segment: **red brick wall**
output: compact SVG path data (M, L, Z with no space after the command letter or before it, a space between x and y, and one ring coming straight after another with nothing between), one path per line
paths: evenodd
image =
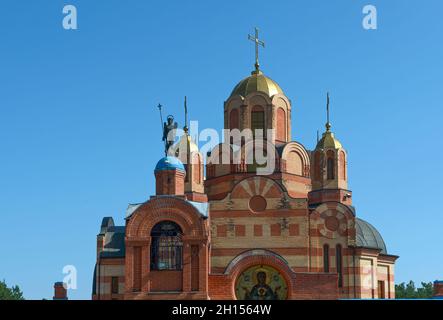
M254 236L259 237L263 236L263 225L254 225Z
M338 274L312 273L297 273L295 277L295 283L293 289L293 299L338 299Z
M246 232L245 229L245 225L235 225L235 236L238 237L244 237Z
M231 300L235 299L233 296L233 291L232 282L228 275L209 275L209 295L211 299L216 300Z
M182 289L183 278L182 277L182 271L168 271L151 271L149 276L151 280L151 291L155 292L170 291L181 291Z
M156 195L184 195L185 173L178 170L162 170L155 173L156 181Z
M272 224L271 227L271 236L281 236L281 225L279 224Z

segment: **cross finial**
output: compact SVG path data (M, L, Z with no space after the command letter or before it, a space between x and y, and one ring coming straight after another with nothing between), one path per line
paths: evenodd
M326 127L327 131L330 131L331 125L330 123L329 108L330 101L329 92L327 92L327 120Z
M265 47L265 43L261 40L259 38L259 29L255 27L255 36L250 36L252 35L248 34L248 40L250 40L254 42L255 44L255 72L258 73L259 71L259 46Z

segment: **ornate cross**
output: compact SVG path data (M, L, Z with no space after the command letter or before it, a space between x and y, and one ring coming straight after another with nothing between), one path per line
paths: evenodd
M255 42L255 66L257 73L259 70L259 48L260 44L263 48L265 47L265 43L261 40L259 38L259 29L257 28L255 28L255 36L250 36L252 35L248 34L248 40Z

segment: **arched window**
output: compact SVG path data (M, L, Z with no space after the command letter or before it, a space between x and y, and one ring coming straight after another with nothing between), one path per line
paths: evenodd
M314 161L314 178L317 182L318 181L321 179L321 155L319 151L315 152Z
M201 164L200 157L197 153L193 158L193 167L194 183L199 184L201 183L201 175L202 177L201 170Z
M329 272L329 245L325 244L323 247L323 260L324 272L327 273Z
M288 173L295 174L301 176L303 176L304 163L303 162L302 157L299 153L295 151L292 151L288 153L286 161L286 170Z
M230 113L230 120L229 127L231 130L235 129L239 129L239 118L238 111L237 109L233 109Z
M175 223L171 221L163 221L154 226L151 232L151 270L182 270L183 262L183 254L182 231L180 227Z
M284 109L282 108L278 108L277 113L277 134L276 139L280 141L286 141L286 129L287 125L286 120L286 114Z
M343 283L342 264L342 248L340 244L339 243L336 247L336 267L338 275L338 285L339 287L343 287Z
M265 114L263 108L259 106L257 106L252 109L251 116L251 128L253 136L255 136L255 130L261 129L264 130L265 128ZM263 138L264 138L266 134L263 130Z
M334 160L333 156L328 155L327 162L327 179L329 180L333 180L335 178L334 167Z
M340 153L340 158L341 174L340 172L341 179L346 180L346 159L345 154L342 150Z

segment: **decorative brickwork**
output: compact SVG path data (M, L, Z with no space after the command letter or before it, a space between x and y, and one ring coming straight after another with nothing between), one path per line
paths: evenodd
M330 122L326 126L326 131L313 150L309 151L299 142L291 141L291 102L276 83L257 71L239 83L224 104L224 128L229 129L274 129L266 141L254 141L246 137L236 142L232 136L209 151L206 161L206 178L203 169L204 158L187 133L173 147L175 152L186 151L182 162L174 157L163 158L155 168L156 194L143 204L129 205L125 226L114 226L112 218L105 218L96 242L97 258L94 279L93 299L300 299L375 298L395 298L394 277L395 256L388 254L383 240L376 229L359 218L352 204L352 192L348 189L347 152L332 133ZM276 156L267 164L275 167L265 175L260 174L258 163L249 162L257 151ZM442 295L438 282L435 294ZM240 154L237 160L233 152L240 150Z

